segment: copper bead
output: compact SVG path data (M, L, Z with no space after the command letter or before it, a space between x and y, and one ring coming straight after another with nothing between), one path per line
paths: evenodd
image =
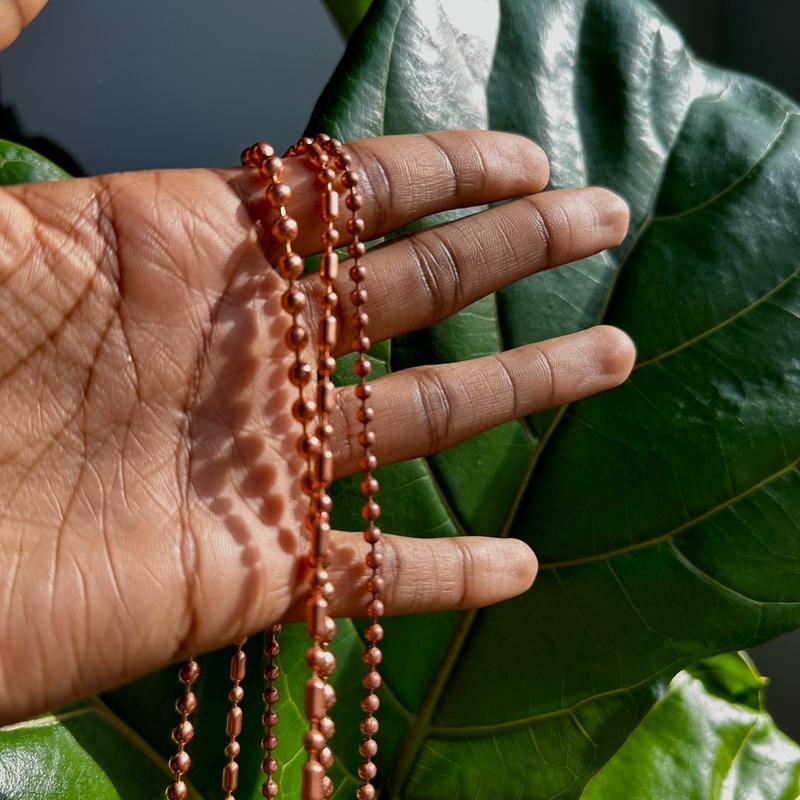
M185 750L181 750L172 757L169 762L170 769L175 773L180 774L187 772L190 768L191 764L191 759L188 753Z
M180 781L175 781L170 784L167 790L167 796L168 800L187 800L189 795L187 786L183 781L179 780Z

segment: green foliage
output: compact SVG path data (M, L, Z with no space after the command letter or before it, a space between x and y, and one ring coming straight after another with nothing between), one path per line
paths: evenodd
M24 183L30 183L64 179L68 177L67 173L47 159L27 148L15 143L0 139L0 186Z
M671 678L698 660L755 644L800 625L798 460L800 445L797 281L800 223L796 182L799 127L796 109L788 100L757 82L694 62L675 32L651 7L636 0L503 0L465 5L461 0L381 0L369 13L319 104L312 126L345 137L475 126L517 131L540 142L552 159L554 187L600 182L622 193L632 206L632 232L619 250L522 281L433 328L382 346L379 366L390 369L481 355L605 321L623 326L638 343L639 360L629 384L610 393L497 429L440 455L381 470L384 528L416 535L494 534L519 536L536 547L541 575L528 595L486 610L387 621L381 739L381 775L392 775L385 795L406 800L462 800L469 797L608 798L794 797L799 791L797 750L776 731L760 707L760 682L742 662L718 657ZM46 719L0 732L0 796L11 798L157 797L167 777L154 754L167 755L177 681L169 669L66 712L64 721ZM198 797L219 796L228 654L204 657L192 774ZM353 794L361 645L356 626L345 621L338 641L337 798ZM295 627L284 634L280 756L285 799L298 798L304 634ZM246 690L241 800L259 798L259 642L252 642ZM357 527L357 491L349 481L337 486L337 525Z
M630 800L653 800L657 798L729 798L733 800L796 800L800 786L800 749L776 729L768 715L764 714L759 700L762 681L745 660L734 654L701 662L696 669L679 674L632 735L604 768L589 783L581 796L583 800L606 800L620 796ZM719 691L724 687L734 690L729 694ZM744 697L756 702L740 704Z
M636 340L640 356L631 380L619 390L485 434L451 451L382 476L391 503L386 527L403 529L403 510L427 507L436 534L461 532L519 536L534 545L541 561L541 576L528 596L451 621L454 633L443 657L429 649L411 669L403 658L423 631L445 621L421 620L388 630L387 679L413 717L397 760L394 789L403 798L468 797L476 785L493 785L501 796L573 797L617 749L649 707L659 682L700 658L754 644L800 624L797 467L800 450L797 344L800 209L795 184L800 127L794 105L761 83L695 62L672 27L650 6L633 0L512 0L472 5L391 0L375 4L318 107L312 128L329 130L344 138L472 126L515 131L537 140L551 157L554 187L600 182L627 198L632 210L631 235L617 251L520 282L428 331L392 343L391 369L481 355L604 321L619 325ZM443 642L442 631L425 639Z
M372 0L324 0L324 2L340 30L345 39L348 39L352 34L369 9Z

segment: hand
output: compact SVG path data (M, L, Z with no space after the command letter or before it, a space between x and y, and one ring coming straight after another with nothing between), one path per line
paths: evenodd
M0 51L14 42L24 28L41 10L46 4L48 0L0 0Z
M300 583L302 496L297 488L301 461L293 450L297 432L289 411L296 391L286 378L291 355L282 341L288 318L279 306L284 283L266 261L252 220L260 213L263 181L248 170L148 171L17 187L0 192L0 410L0 570L5 577L0 610L0 720L13 721L152 670L184 655L214 649L280 620L299 618L304 588ZM588 256L623 240L628 218L625 202L601 188L541 193L549 173L542 150L523 138L501 133L465 131L363 140L350 146L364 181L366 237L375 239L430 213L527 195L509 204L386 243L367 255L371 340L375 342L432 324L487 294L531 273ZM446 448L486 428L620 384L631 370L634 352L630 340L615 328L601 327L464 363L408 369L373 382L379 462L385 464ZM525 591L535 578L535 557L523 542L476 537L426 540L385 537L386 605L391 614L485 605ZM363 609L363 544L359 533L335 533L331 572L337 588L336 615L356 615ZM289 159L284 174L295 191L289 207L302 229L296 247L306 255L319 249L318 194L306 163ZM336 395L334 448L339 477L358 468L353 390L343 387ZM351 339L347 265L341 278L342 357ZM317 277L304 279L310 296L321 291Z

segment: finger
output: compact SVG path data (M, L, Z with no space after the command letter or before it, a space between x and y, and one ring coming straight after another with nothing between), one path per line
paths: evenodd
M47 0L0 0L0 49L4 49L14 42L26 25L30 23L46 4Z
M431 325L484 296L533 273L584 258L620 243L627 232L629 213L625 200L603 188L587 188L540 193L448 224L430 228L394 241L370 252L363 262L369 271L363 286L368 291L369 335L372 343ZM349 351L356 334L352 321L356 309L351 300L352 287L345 264L337 289L340 300L342 333L339 338L339 354ZM306 278L307 291L319 297L324 290L318 276ZM309 303L309 315L319 314L320 303Z
M157 170L11 187L0 190L0 232L21 254L29 251L31 237L26 234L38 219L47 219L45 247L54 259L65 246L80 245L80 253L94 263L138 260L142 246L151 250L188 284L224 293L236 276L262 275L267 269L252 220L263 214L265 181L251 169ZM522 136L486 131L456 131L439 134L385 137L358 141L348 146L364 177L364 218L367 224L366 237L382 235L417 218L451 208L481 204L538 191L547 184L548 163L540 148ZM286 159L285 177L295 190L288 209L300 222L300 238L296 245L306 253L320 249L319 191L314 173L301 158Z
M370 404L376 412L372 428L376 436L376 454L380 463L389 463L429 454L451 446L482 431L514 419L548 408L574 401L620 384L629 374L635 359L635 349L628 335L613 327L599 326L588 330L460 363L410 368L374 381ZM355 416L359 407L352 386L337 390L333 426L340 434L333 441L337 474L345 475L357 470L361 451L358 436L362 427Z
M389 233L419 218L449 209L475 206L542 190L548 181L549 169L544 152L531 141L518 135L480 130L463 130L365 139L348 143L347 147L362 178L361 193L365 201L360 213L366 225L364 239L370 239ZM299 223L299 234L295 244L297 251L306 254L321 251L320 191L315 172L303 157L284 159L284 179L294 191L287 205L288 211ZM264 179L249 169L240 180L256 217L264 212L263 191ZM338 226L344 242L348 240L342 218ZM342 214L348 214L342 202ZM267 242L268 252L274 243Z
M528 545L519 540L477 536L423 539L385 534L381 539L382 573L385 587L381 597L387 614L395 615L480 607L508 599L524 592L533 584L537 570L536 557ZM366 585L369 574L364 564L364 558L368 547L361 534L336 532L333 536L328 571L337 590L334 596L332 611L338 617L364 616L368 597ZM303 619L305 596L293 606L288 615L289 619Z

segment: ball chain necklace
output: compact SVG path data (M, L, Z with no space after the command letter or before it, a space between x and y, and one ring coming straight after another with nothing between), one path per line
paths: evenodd
M265 200L276 216L267 232L282 248L275 267L286 283L281 305L291 319L284 339L294 357L287 376L298 392L291 411L300 429L296 448L305 465L300 481L301 492L309 499L303 525L307 548L305 559L310 577L305 626L311 641L305 657L311 673L305 684L305 714L308 726L303 743L307 756L302 779L302 800L324 800L333 794L334 786L328 772L336 760L328 743L336 730L329 713L337 698L330 680L337 664L331 646L337 627L329 612L335 591L327 570L332 500L328 492L334 476L331 415L335 391L331 377L337 365L334 354L338 341L338 257L339 181L344 191L348 217L350 269L354 363L361 458L364 530L362 535L369 546L365 559L367 596L363 688L359 777L356 800L375 800L375 788L378 721L381 652L384 579L381 574L380 530L375 523L381 511L375 499L379 484L373 474L377 466L371 398L367 303L366 268L360 261L366 253L359 174L353 169L351 157L340 142L323 133L313 138L305 137L288 150L285 157L302 157L315 172L315 182L320 194L319 215L322 224L320 269L321 293L316 366L303 358L310 339L301 319L308 299L300 283L305 261L292 247L300 228L286 208L293 191L283 179L283 161L269 144L259 142L244 150L241 161L267 181ZM279 691L276 685L281 673L278 665L280 625L273 625L264 632L264 658L262 796L273 799L279 795L276 759ZM193 688L201 673L197 662L191 657L178 673L184 689L175 706L181 718L171 735L178 748L168 763L173 777L166 791L167 800L187 800L189 792L184 779L192 763L186 748L195 735L190 718L198 703ZM227 744L222 779L225 800L234 800L239 780L238 757L241 751L243 681L246 671L245 638L235 642L230 671L229 709L226 720Z

